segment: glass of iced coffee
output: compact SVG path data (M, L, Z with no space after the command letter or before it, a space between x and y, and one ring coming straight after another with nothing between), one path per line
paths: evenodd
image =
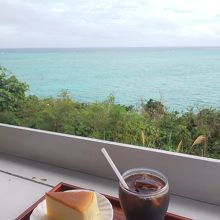
M136 169L131 169L127 171L122 175L129 188L130 189L126 189L120 182L119 185L119 197L120 203L125 215L127 220L163 220L165 217L169 202L169 187L167 178L160 172L152 169L142 168L134 168Z

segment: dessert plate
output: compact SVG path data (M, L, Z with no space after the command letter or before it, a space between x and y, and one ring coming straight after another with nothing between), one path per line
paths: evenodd
M107 198L101 194L96 192L97 200L100 213L100 220L112 220L113 218L113 209L111 204ZM38 204L38 205L33 211L30 217L30 220L51 220L51 218L47 217L46 212L46 202L45 200ZM68 190L71 191L90 191L88 190Z

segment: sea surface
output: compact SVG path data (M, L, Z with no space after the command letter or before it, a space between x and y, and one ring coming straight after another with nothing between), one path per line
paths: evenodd
M103 101L112 93L115 97L115 102L127 105L135 105L140 104L141 100L147 100L151 98L162 101L170 110L184 111L189 108L211 107L216 108L220 108L220 48L98 48L72 48L70 49L0 49L0 64L12 72L20 80L29 84L30 88L28 93L43 97L51 96L56 97L61 90L68 90L72 97L77 101L86 102Z

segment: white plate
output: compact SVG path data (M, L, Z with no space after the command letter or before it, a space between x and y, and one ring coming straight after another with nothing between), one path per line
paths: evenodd
M108 199L104 196L96 192L97 200L100 213L100 220L112 220L113 218L113 211L112 206ZM46 214L46 202L45 200L38 204L38 205L33 211L30 217L30 220L51 220ZM88 190L67 190L70 191L90 191Z

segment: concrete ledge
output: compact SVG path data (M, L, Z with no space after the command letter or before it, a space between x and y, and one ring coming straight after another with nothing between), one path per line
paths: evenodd
M204 202L213 204L220 205L220 192L219 188L220 176L220 161L218 160L180 154L153 149L140 147L129 145L68 135L8 125L0 124L0 152L9 154L65 168L75 170L92 175L115 180L115 175L103 156L100 151L102 147L106 148L121 172L133 167L147 167L159 170L168 177L172 194L185 197Z
M9 220L14 219L45 193L60 182L65 182L85 188L92 189L102 193L118 197L118 182L111 180L74 171L29 160L3 154L0 154L0 165L1 169L0 174L0 186L1 184L0 194L6 198L5 202L0 207L1 216L4 216L4 220ZM171 195L170 204L168 210L170 212L197 220L219 220L220 214L220 206L212 205L205 203L182 197Z

